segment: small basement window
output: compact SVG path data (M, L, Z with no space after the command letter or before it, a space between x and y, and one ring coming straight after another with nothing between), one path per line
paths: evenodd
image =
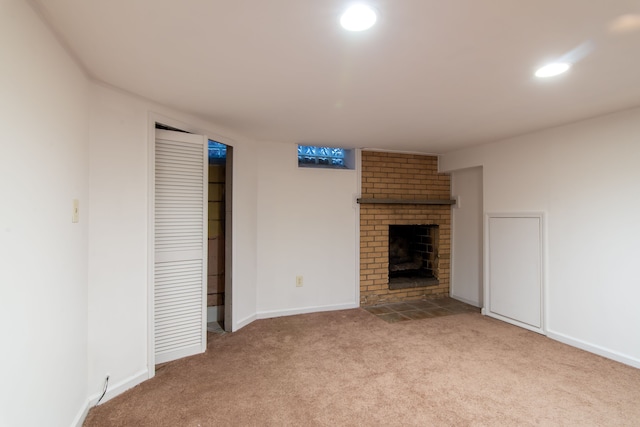
M226 155L227 147L226 145L209 139L208 144L208 154L209 164L225 163L226 159Z
M332 147L316 146L298 145L298 167L348 169L354 169L353 163L353 150Z

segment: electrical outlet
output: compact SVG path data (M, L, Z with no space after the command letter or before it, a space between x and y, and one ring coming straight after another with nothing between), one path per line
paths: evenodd
M296 276L296 287L302 287L303 285L303 276Z

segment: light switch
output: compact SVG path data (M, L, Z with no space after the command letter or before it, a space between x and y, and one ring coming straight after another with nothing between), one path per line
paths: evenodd
M77 199L73 199L72 221L72 223L78 223L79 221L79 200Z

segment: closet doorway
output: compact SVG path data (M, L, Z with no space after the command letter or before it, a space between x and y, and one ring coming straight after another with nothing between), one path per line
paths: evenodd
M152 162L150 225L151 262L150 267L150 347L153 351L150 358L151 366L206 351L207 328L220 332L231 329L230 260L231 248L231 147L208 139L204 136L155 122Z
M226 238L226 174L228 149L227 145L208 139L208 219L207 258L208 262L207 271L207 331L220 333L225 331L225 288L226 276L225 272L226 264L225 258Z

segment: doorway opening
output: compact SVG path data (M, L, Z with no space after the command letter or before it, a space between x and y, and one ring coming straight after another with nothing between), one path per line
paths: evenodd
M207 331L222 333L225 329L225 284L226 280L225 270L226 262L225 258L226 232L226 192L227 146L212 140L208 140L208 215L207 296Z
M227 145L208 138L208 166L207 205L207 267L206 316L207 330L211 332L220 332L231 331L231 296L229 292L231 280L224 272L231 271L231 240L230 236L231 224L231 186L233 147ZM156 122L155 129L187 133L191 132Z

